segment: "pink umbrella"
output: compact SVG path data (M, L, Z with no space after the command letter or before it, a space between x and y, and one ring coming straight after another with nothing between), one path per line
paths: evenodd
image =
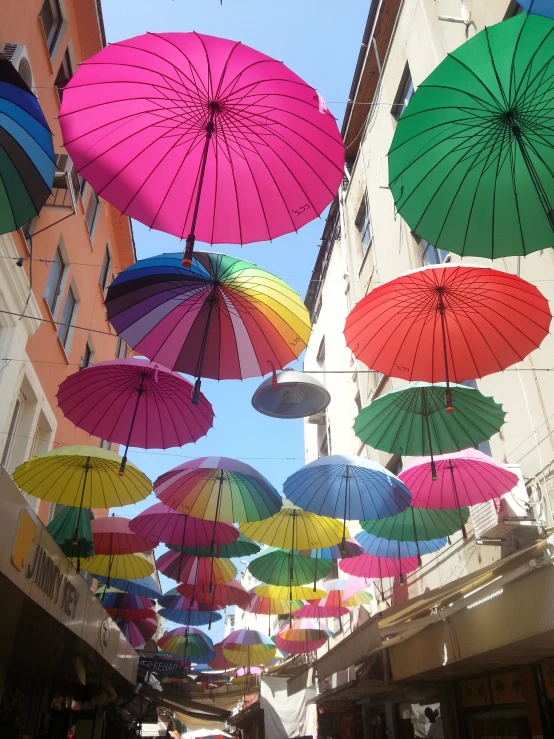
M322 618L337 618L348 614L350 610L346 607L337 605L327 605L321 602L328 600L326 599L321 599L305 603L301 608L292 613L293 617L298 618L313 618L317 619Z
M152 538L157 542L182 547L207 547L211 544L213 536L216 547L236 541L239 536L239 530L230 524L201 520L178 512L163 503L157 503L136 516L130 523L130 527L133 532L145 537Z
M159 572L167 577L183 583L200 585L221 584L232 581L237 574L237 570L230 560L222 558L215 558L191 555L187 555L177 551L167 551L157 559L156 563Z
M155 539L135 534L130 527L130 519L118 516L110 516L92 519L91 526L93 538L94 553L107 555L120 554L130 554L151 551L159 544Z
M127 445L120 470L124 471L129 446L162 449L181 446L193 442L206 435L213 424L214 413L211 404L200 393L198 405L192 405L191 398L193 385L182 376L146 359L115 359L90 366L71 375L62 382L57 393L58 404L65 416L77 426L91 434L112 442Z
M430 472L430 458L420 458L405 468L399 476L412 492L412 506L424 508L457 508L460 512L461 527L464 539L468 539L461 511L462 507L474 505L502 496L514 488L518 482L518 477L503 464L477 450L467 450L434 458L437 479L433 481Z
M153 637L157 629L157 621L155 617L141 620L133 620L123 619L117 620L117 624L131 645L136 649L142 647L147 641Z
M418 557L392 558L386 558L365 554L353 558L341 560L339 564L340 568L344 573L358 577L377 578L393 577L398 576L402 585L403 581L403 575L418 569Z
M246 243L268 240L295 231L319 215L334 198L344 175L344 147L335 120L318 93L283 64L238 42L192 33L152 33L112 44L82 64L65 88L60 120L65 145L76 167L96 192L126 214L153 228L187 239L184 266L190 266L195 238L208 243Z
M278 648L286 652L293 654L303 654L315 651L326 643L329 637L329 632L319 627L317 623L313 619L303 618L293 622L291 626L286 626L278 632L275 638L275 642Z

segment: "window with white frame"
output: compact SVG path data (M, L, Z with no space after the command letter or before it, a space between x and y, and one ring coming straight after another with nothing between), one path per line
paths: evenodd
M56 44L60 37L64 26L64 20L61 6L59 0L44 0L39 14L43 27L49 53L52 56L56 48Z
M60 324L58 328L58 335L63 346L67 353L69 351L70 339L73 333L72 329L72 325L75 319L78 307L78 299L74 287L71 285L68 290L62 314Z
M391 108L391 115L398 121L406 108L410 100L414 93L414 87L409 67L407 64L398 90L397 95Z
M61 61L56 78L54 82L60 104L62 102L63 94L65 87L73 76L74 72L69 49L66 49Z
M110 276L111 278L112 259L110 250L109 245L106 245L104 256L100 273L99 282L102 289L105 292L108 286L111 282Z
M360 236L362 255L364 258L371 244L373 237L371 217L369 207L365 197L364 197L361 202L355 224Z
M13 448L17 433L18 426L25 401L25 397L20 390L16 399L12 412L1 460L1 465L8 468L10 460L10 456Z
M421 251L422 266L437 265L444 263L449 254L449 252L445 250L437 248L430 244L426 240L418 239L419 246Z
M68 266L66 262L60 246L58 246L54 255L52 262L44 296L51 313L54 315L58 305L59 298L63 288L64 279L67 272Z
M100 200L95 191L91 189L91 192L86 211L85 218L90 237L93 239L96 226L100 211Z

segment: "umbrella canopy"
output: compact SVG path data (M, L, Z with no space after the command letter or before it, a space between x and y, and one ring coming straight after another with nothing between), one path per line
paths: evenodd
M159 615L169 621L186 625L195 626L200 626L207 625L222 619L221 615L217 613L213 613L209 611L191 610L160 608Z
M213 585L210 593L209 585L194 586L196 585L182 583L176 587L179 594L187 598L192 598L199 603L204 603L211 606L215 603L222 607L232 605L236 605L243 609L248 606L251 600L251 596L238 581L232 580L231 582Z
M314 604L325 608L340 608L345 607L350 608L367 604L373 599L370 593L360 590L348 597L345 589L337 589L330 592L320 599L313 601Z
M94 575L98 575L109 579L112 586L115 586L115 582L112 578L128 580L138 580L146 577L150 575L154 572L154 567L148 559L141 554L116 554L114 555L97 555L90 557L81 559L81 569L82 569Z
M223 558L196 557L192 555L184 555L179 552L169 551L157 559L157 568L160 573L176 581L195 585L223 584L233 580L237 573L237 569L231 561Z
M399 513L410 505L411 497L408 489L394 474L380 465L367 459L349 455L332 455L315 460L302 468L286 479L283 489L285 496L293 503L303 509L321 515L343 519L343 544L346 537L346 520L358 520L368 518L380 518Z
M55 158L51 131L36 98L16 69L4 55L0 54L0 145L1 149L0 164L1 179L0 192L0 235L15 231L37 216L51 193L55 171Z
M376 537L404 542L425 541L440 539L450 536L461 529L459 512L452 510L428 509L414 506L393 517L377 520L360 521L360 525L368 533ZM462 508L460 512L463 524L469 519L469 508Z
M301 550L298 552L300 556L322 559L336 560L345 557L351 557L364 553L362 548L358 542L352 538L346 538L344 544L327 547L323 549Z
M154 492L162 502L181 513L212 521L235 522L259 521L274 515L281 509L282 499L268 480L251 466L234 459L223 457L202 457L183 464L161 475L154 484Z
M279 586L298 585L303 585L310 582L314 582L327 576L333 570L333 561L300 556L292 550L270 548L253 559L248 566L251 575L262 583L271 584Z
M129 554L150 551L156 547L158 542L154 539L150 539L134 534L129 527L130 519L122 517L109 516L94 519L91 524L94 543L94 550L96 554Z
M287 599L278 599L270 598L256 594L253 590L250 591L253 595L250 605L246 608L246 612L262 615L286 615L302 606L302 600L296 600L290 601Z
M192 384L180 375L145 359L128 358L105 361L85 368L71 375L60 385L57 395L58 404L65 416L78 427L93 435L115 443L126 445L124 460L129 447L164 449L183 446L205 436L213 424L214 413L210 404L203 395L199 396L197 406L191 403Z
M125 214L155 228L187 240L187 264L197 236L202 242L241 244L269 240L298 229L321 214L335 196L344 175L344 147L335 120L318 93L283 64L241 43L195 33L151 33L110 45L83 63L66 87L60 118L64 143L76 167L97 192Z
M101 587L94 592L98 597L102 597L102 603L105 608L120 608L132 610L141 609L152 609L156 601L152 598L122 592L113 587L107 588Z
M275 657L275 645L269 637L258 631L247 629L240 629L230 633L221 643L223 655L234 664L247 667L254 665L266 664Z
M309 601L318 599L327 596L326 591L318 588L315 589L311 586L288 586L260 585L253 588L252 592L257 595L276 601L284 601L288 600L291 604L295 601Z
M307 619L303 618L280 630L275 639L276 644L280 649L281 647L291 654L305 654L315 651L326 643L329 637L329 632L318 627L316 622L311 619Z
M215 557L236 558L252 555L258 553L261 549L259 545L251 541L240 533L237 540L228 544L216 544L214 553ZM180 547L169 543L168 549L175 551L180 551L184 554L189 554L197 556L210 556L210 546L202 547Z
M214 645L214 650L216 654L216 657L208 663L211 668L217 670L226 670L230 669L235 666L223 655L222 651L222 647L221 643L219 643Z
M525 10L534 14L544 16L550 18L554 18L554 7L551 0L518 0L519 3Z
M121 273L109 287L106 302L108 317L117 332L130 346L150 359L199 378L204 377L221 380L262 376L295 360L306 347L311 331L309 314L299 296L280 279L253 264L220 254L198 253L190 269L182 267L180 254L165 254L139 261ZM197 379L192 402L198 401L200 384Z
M202 611L207 612L209 609L206 604L191 600L180 595L176 587L164 593L162 597L159 598L159 605L165 608L175 610L181 610Z
M116 589L125 594L132 594L149 598L158 599L162 594L160 587L157 581L154 577L149 576L134 580L130 580L122 578L111 578L111 588L105 588L108 592L112 589ZM107 578L99 575L95 575L100 582L105 583ZM96 594L99 595L103 593L104 585L97 589Z
M365 531L363 531L356 535L357 540L362 544L366 553L378 557L393 558L418 557L419 562L421 555L433 553L443 548L447 543L447 538L442 538L430 540L400 541L377 537Z
M420 382L414 382L378 397L360 412L354 423L355 435L366 445L392 454L414 456L421 456L443 454L474 447L489 439L501 429L506 415L501 405L473 388L462 385L450 385L455 413L448 413L445 408L444 398L446 387L444 383L432 384Z
M247 667L242 667L235 671L232 676L231 682L235 684L251 684L255 681L255 677L263 673L263 668L256 666L245 666Z
M191 627L179 627L170 631L165 633L157 642L159 648L166 652L176 655L183 658L188 657L198 659L213 652L213 644L211 640L204 632L197 628Z
M46 528L67 557L89 557L94 554L93 537L91 527L91 512L87 509L80 515L80 509L71 507L64 507L52 520Z
M214 540L214 551L217 546L234 542L239 536L239 531L234 527L224 523L219 523L214 527L213 523L179 513L162 503L158 503L146 509L130 521L130 529L136 534L169 545L196 547L209 547L211 541Z
M298 550L303 549L323 549L337 544L343 540L343 527L341 523L333 519L293 507L285 506L276 514L266 520L250 523L240 523L239 528L242 533L255 541L275 547Z
M364 554L354 558L344 560L340 562L340 569L345 573L356 577L371 578L385 578L398 576L402 584L404 575L417 569L419 565L417 557L384 558L368 554Z
M374 289L356 305L347 318L344 332L347 344L357 358L372 369L393 377L431 382L447 382L446 403L447 410L453 407L449 384L483 376L500 371L521 360L540 345L549 330L551 315L548 302L537 288L516 275L478 266L451 263L438 266L431 266L409 272Z
M398 211L413 232L435 246L465 256L477 256L491 259L527 254L553 245L554 184L552 176L552 104L554 92L546 82L554 72L554 55L550 41L554 32L554 21L543 17L523 14L485 29L450 53L419 86L398 123L388 156L390 188Z
M117 624L131 645L136 649L142 647L147 641L153 637L157 629L157 619L154 617L141 620L129 620L117 619Z
M338 618L349 613L349 608L342 606L321 605L321 600L305 603L291 614L296 618L313 618L317 619L326 618Z
M113 607L107 606L104 602L103 606L107 613L115 620L123 620L138 621L148 619L156 619L156 612L151 608L133 608Z

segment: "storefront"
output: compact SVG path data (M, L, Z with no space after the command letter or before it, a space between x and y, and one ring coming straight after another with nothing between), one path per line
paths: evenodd
M0 467L0 499L2 503L0 522L0 733L0 739L34 738L63 739L73 735L80 739L115 739L125 735L124 722L120 721L119 708L123 698L131 701L136 683L138 657L117 626L109 617L83 577L76 571L30 508L6 471ZM105 724L122 727L120 731L105 732Z

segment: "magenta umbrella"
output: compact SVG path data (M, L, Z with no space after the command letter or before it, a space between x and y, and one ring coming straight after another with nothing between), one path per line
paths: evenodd
M143 646L147 641L153 637L157 629L157 618L148 618L139 620L119 619L115 621L133 648L137 649Z
M403 575L418 569L418 557L412 557L397 558L387 557L381 557L365 554L353 558L341 560L339 564L341 571L345 573L356 577L373 578L381 578L398 576L401 584L403 584Z
M518 477L503 464L476 449L467 450L434 458L437 479L433 481L430 472L431 459L427 457L418 459L404 469L399 476L412 493L412 505L416 507L441 509L456 508L460 511L460 526L464 540L468 538L462 514L461 508L485 502L503 495L513 489L518 483Z
M197 405L191 402L193 385L178 373L144 359L117 359L103 362L90 366L67 377L59 387L57 395L58 404L65 416L78 427L107 441L127 445L120 469L124 471L129 447L164 449L183 446L205 436L213 424L214 415L212 406L200 392Z
M323 618L338 618L349 613L349 608L337 605L326 605L327 598L305 603L300 609L292 612L292 616L296 618L314 618L318 619Z
M240 43L195 33L150 33L110 45L80 65L65 89L60 118L64 143L76 167L97 193L124 213L151 227L187 239L184 266L191 267L195 237L207 243L246 243L269 240L297 230L320 214L335 196L344 175L344 147L335 120L318 93L282 63Z

